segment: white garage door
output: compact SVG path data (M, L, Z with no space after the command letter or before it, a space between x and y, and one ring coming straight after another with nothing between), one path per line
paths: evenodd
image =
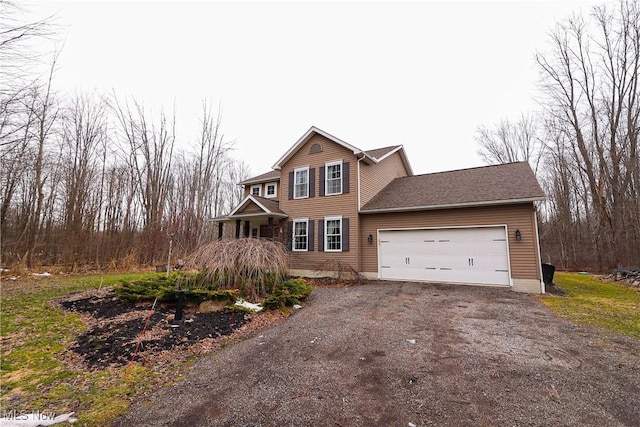
M503 285L510 285L509 262L505 227L479 227L477 228L461 228L414 230L380 230L378 236L379 240L378 261L380 278L388 279Z

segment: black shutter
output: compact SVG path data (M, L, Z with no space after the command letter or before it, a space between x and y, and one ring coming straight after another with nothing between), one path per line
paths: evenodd
M323 166L319 168L319 195L321 196L325 196L325 166Z
M341 227L342 225L342 231L341 229L342 235L341 237L342 241L342 251L345 252L349 252L349 218L344 218L343 217Z
M343 189L343 193L349 193L350 189L350 167L349 169L350 163L348 162L343 162L342 167L342 173Z
M287 225L287 234L285 238L287 242L287 249L292 252L293 232L293 222L288 220Z
M294 189L294 172L290 172L289 175L288 195L288 198L289 200L293 199Z
M308 237L308 250L310 251L314 251L314 229L315 223L314 225L315 220L309 220L308 223L308 231L307 229Z
M309 197L311 198L315 197L315 168L309 168Z
M318 251L323 252L324 250L324 220L318 220Z

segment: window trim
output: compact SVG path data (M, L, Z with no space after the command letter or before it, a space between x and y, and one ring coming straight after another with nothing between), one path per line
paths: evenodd
M344 186L343 179L344 175L343 170L343 160L335 160L337 161L328 162L324 164L325 172L325 177L324 181L325 191L325 196L338 195L343 194ZM329 166L335 166L340 165L340 192L330 193L328 192L329 186L328 187L329 177Z
M342 238L343 232L343 216L329 216L324 218L324 252L342 252L343 246ZM340 222L339 231L337 235L340 239L340 249L329 249L328 240L329 236L328 231L328 221L334 221L337 220ZM334 236L337 234L333 234L330 236Z
M265 184L265 193L264 197L267 198L276 198L277 196L277 182L270 182ZM273 195L269 195L268 192L268 187L270 186L273 185L274 187L274 193Z
M291 240L292 238L291 250L295 252L309 252L309 218L300 218L292 220L292 233ZM296 248L296 223L305 223L305 230L306 234L304 235L306 238L306 244L304 249L300 249Z
M294 169L293 180L294 180L293 185L293 199L304 199L309 198L309 182L310 178L309 171L310 168L307 166L303 167L297 168ZM307 176L306 185L306 195L304 196L297 196L296 191L297 185L296 181L296 176L298 172L303 172L301 171L306 171L306 178Z
M249 193L252 197L253 196L261 197L262 187L262 185L258 184L256 185L252 185L251 184ZM258 188L258 194L253 194L253 190L254 188Z

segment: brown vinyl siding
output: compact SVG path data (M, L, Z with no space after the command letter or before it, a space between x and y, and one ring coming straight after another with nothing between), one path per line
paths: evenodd
M386 186L394 179L400 177L407 176L408 173L401 158L400 154L397 152L377 164L373 164L369 165L361 162L360 166L361 180L361 207L372 199L376 194Z
M237 212L236 211L236 215L241 214L252 213L256 212L263 213L265 212L258 206L254 203L253 202L249 202L245 207Z
M364 214L360 216L360 222L361 230L359 238L362 271L376 273L378 269L377 250L377 229L388 229L450 227L492 225L507 225L510 261L512 278L517 279L540 279L540 263L537 250L535 228L535 211L531 203L489 207L481 207L426 211ZM515 237L516 228L522 232L522 241L516 241ZM370 233L373 237L373 243L369 245L367 238Z
M325 262L334 260L338 260L357 269L358 253L357 234L358 226L357 203L356 166L357 159L353 152L319 135L314 135L282 166L278 197L280 201L280 209L288 214L288 221L301 218L307 218L314 221L316 228L319 220L323 220L328 216L341 216L349 219L349 252L324 252L318 251L318 241L320 237L315 229L316 238L314 250L306 252L291 252L291 269L322 269ZM324 168L325 163L337 161L349 162L349 172L350 186L349 193L337 195L320 196L320 186L325 184L320 179L319 169ZM303 199L290 199L287 190L289 186L289 173L298 168L307 166L315 169L315 187L313 192L315 196ZM322 146L322 152L310 154L310 147L317 142Z

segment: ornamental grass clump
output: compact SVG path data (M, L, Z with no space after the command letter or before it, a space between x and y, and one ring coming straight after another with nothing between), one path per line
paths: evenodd
M225 239L211 242L198 248L187 260L188 265L200 269L209 282L219 284L220 289L238 289L242 295L251 300L258 300L263 298L273 291L273 289L285 280L289 263L289 257L285 247L282 243L252 238L244 238L242 239Z

